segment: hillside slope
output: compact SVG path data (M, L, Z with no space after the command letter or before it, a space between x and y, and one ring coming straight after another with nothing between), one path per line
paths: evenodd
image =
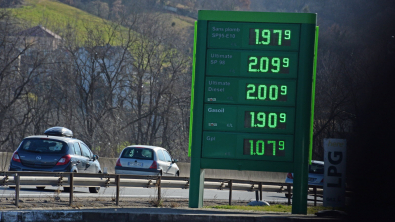
M40 25L44 26L57 34L61 35L65 33L66 26L74 29L77 40L83 41L84 36L87 36L87 30L92 29L103 35L105 41L108 41L110 32L113 31L111 22L90 14L81 10L56 1L46 0L25 0L24 4L17 8L10 9L14 15L29 27ZM116 44L116 42L109 42L112 44Z

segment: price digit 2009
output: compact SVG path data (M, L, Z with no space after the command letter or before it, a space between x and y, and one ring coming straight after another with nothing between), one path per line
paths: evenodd
M275 85L260 84L258 85L252 84L248 84L247 86L246 99L249 100L268 100L275 101L279 99L279 95L282 96L286 96L287 94L287 85L279 85L281 86Z

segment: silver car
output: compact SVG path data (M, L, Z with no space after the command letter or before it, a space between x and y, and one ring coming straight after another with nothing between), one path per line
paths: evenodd
M142 175L153 176L179 176L180 173L179 168L176 163L178 159L172 159L172 158L167 150L161 147L142 145L133 145L127 147L123 149L116 163L115 170L116 174Z
M324 162L322 161L312 160L311 163L311 165L309 165L308 184L310 185L314 185L323 186L324 172ZM285 182L288 183L293 183L293 173L288 173Z

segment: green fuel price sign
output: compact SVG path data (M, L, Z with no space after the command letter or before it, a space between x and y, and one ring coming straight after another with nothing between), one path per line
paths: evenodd
M297 77L298 59L298 52L276 51L263 51L241 50L228 50L208 49L207 52L206 75L215 76L227 76L244 77L267 78L291 78L293 79Z
M278 105L285 106L294 106L295 104L296 80L285 80L281 79L277 80L267 79L237 78L231 78L207 77L205 81L205 90L204 99L205 103L226 104L238 104L261 105L265 105L274 106Z
M205 158L223 158L224 156L229 159L233 159L236 157L241 158L244 160L264 160L268 161L274 159L278 161L288 161L292 160L293 154L293 137L289 135L284 136L275 134L259 134L255 133L245 134L222 132L215 132L205 131L203 134L203 145L202 156Z
M281 29L275 28L277 29L261 28L250 28L249 31L249 45L265 45L270 46L268 45L275 46L290 46L292 37L293 37L295 40L294 33L292 33L291 29Z
M243 12L199 11L196 30L195 45L193 87L191 114L193 114L191 125L191 187L190 192L201 192L195 189L202 189L202 169L220 169L289 172L294 172L301 181L307 178L307 168L302 164L307 163L308 155L312 99L312 89L316 20L316 14L276 13ZM202 197L196 199L191 195L190 206L200 206ZM199 185L193 185L193 180L199 181ZM295 199L302 198L299 194L295 194Z
M203 130L216 131L241 132L275 133L283 133L285 134L294 132L294 118L295 109L292 107L282 107L260 106L252 106L208 104L205 107L203 125ZM239 118L235 118L236 115Z
M247 23L215 22L213 21L208 24L208 36L209 40L208 44L209 48L221 48L244 49L282 50L296 51L299 47L299 42L300 24L289 24L267 23Z

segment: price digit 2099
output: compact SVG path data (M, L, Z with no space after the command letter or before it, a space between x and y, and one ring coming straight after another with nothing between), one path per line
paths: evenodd
M277 57L257 56L249 56L248 59L248 72L252 72L273 73L289 73L290 59L286 57Z

